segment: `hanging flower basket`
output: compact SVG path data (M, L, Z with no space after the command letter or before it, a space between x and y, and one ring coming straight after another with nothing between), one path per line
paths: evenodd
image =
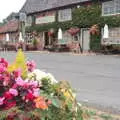
M54 34L54 29L52 27L48 33L48 36L53 36Z
M78 28L71 28L68 30L68 34L69 33L73 36L80 32L80 29Z
M49 31L48 34L48 36L53 36L54 33L53 33Z
M93 25L90 29L90 34L95 35L99 35L99 28L97 24L95 25Z

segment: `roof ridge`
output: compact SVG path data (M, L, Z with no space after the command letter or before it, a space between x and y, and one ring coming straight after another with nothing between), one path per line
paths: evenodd
M23 6L20 11L23 12L28 13L26 14L36 13L34 12L39 12L52 9L57 8L58 8L74 4L79 4L83 2L92 1L90 0L26 0L25 4Z

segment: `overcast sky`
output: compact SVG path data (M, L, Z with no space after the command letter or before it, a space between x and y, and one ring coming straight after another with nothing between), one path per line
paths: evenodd
M27 0L0 0L0 22L5 18L12 12L18 12L21 8L25 2Z

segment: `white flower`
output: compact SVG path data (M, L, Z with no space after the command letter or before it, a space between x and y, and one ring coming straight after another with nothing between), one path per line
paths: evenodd
M36 80L40 83L42 82L40 81L44 78L46 78L50 79L52 84L57 83L56 79L54 77L51 73L46 73L38 69L35 69L33 72L28 74L28 78L34 78L34 76Z
M50 79L52 84L57 83L57 81L51 73L47 73L47 77Z
M33 71L33 75L34 73L36 77L36 80L41 81L42 78L46 77L46 73L38 69L36 69Z

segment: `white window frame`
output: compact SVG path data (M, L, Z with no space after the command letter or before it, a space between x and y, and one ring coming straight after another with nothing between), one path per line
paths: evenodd
M120 14L120 11L118 14L116 11L116 2L120 2L119 0L113 0L111 1L103 2L102 5L102 16L107 16L116 15ZM111 2L113 2L114 13L110 14L105 14L104 11L105 6Z
M61 22L68 21L72 20L72 9L70 8L66 9L60 10L58 12L58 21ZM67 12L69 13L69 16L66 16ZM62 15L62 19L61 17Z

